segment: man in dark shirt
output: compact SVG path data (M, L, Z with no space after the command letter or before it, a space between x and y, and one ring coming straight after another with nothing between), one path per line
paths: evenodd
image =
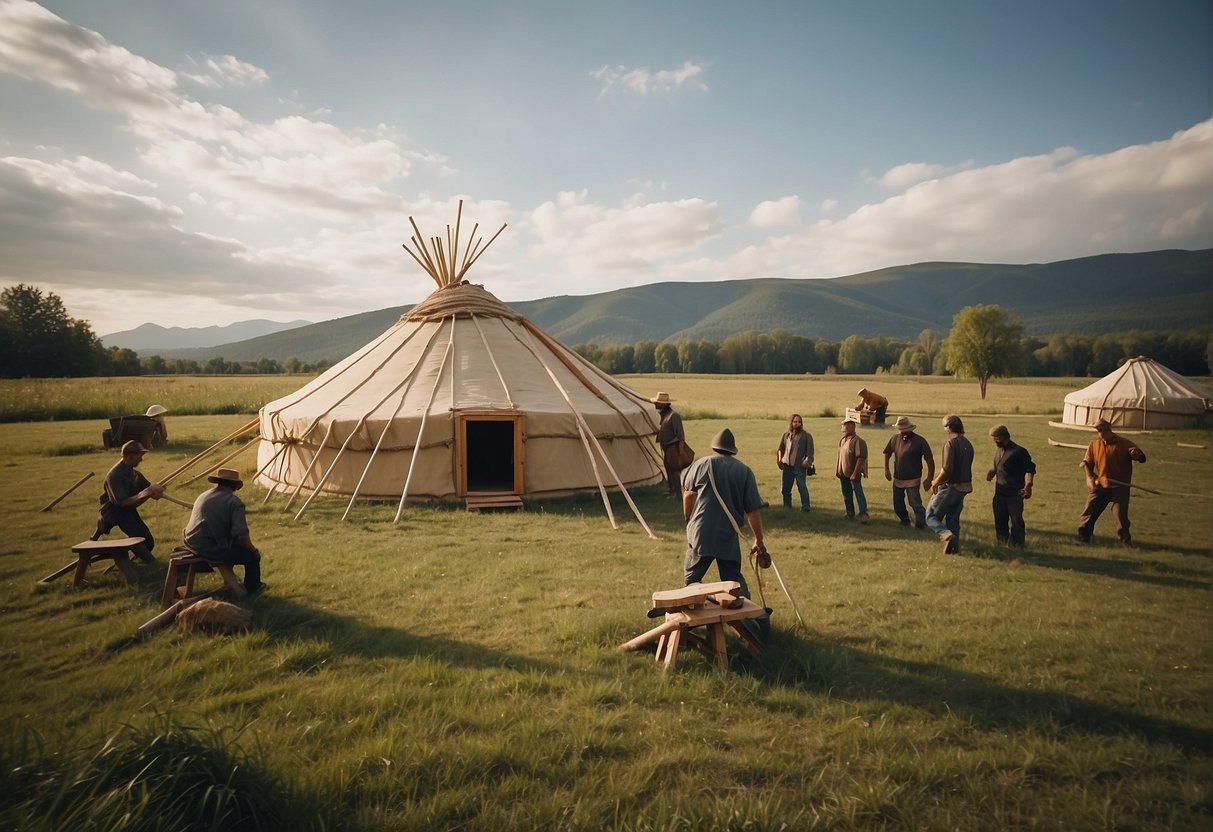
M160 499L165 490L163 486L151 483L137 469L147 451L138 441L130 440L123 444L120 459L106 475L103 492L100 498L100 505L96 531L92 539L97 540L117 526L129 537L142 537L145 541L130 550L146 564L155 560L152 553L155 543L153 535L139 514L138 507L149 499Z
M893 483L893 508L902 526L909 526L910 520L906 505L907 497L914 512L916 529L925 529L925 509L921 497L920 488L929 488L934 475L934 462L931 449L926 440L915 432L916 426L904 415L897 418L894 424L899 434L891 437L884 450L884 472L887 480ZM925 460L926 466L925 480L923 474L923 464ZM890 471L890 458L894 461Z
M943 450L941 468L932 483L933 495L927 507L926 526L938 534L945 554L955 554L959 552L960 518L965 497L972 492L972 465L974 454L973 446L965 436L962 419L955 415L948 415L941 421L947 437Z
M1025 525L1023 517L1024 501L1031 497L1036 467L1028 451L1012 441L1008 429L1002 424L991 429L989 434L997 449L992 466L987 473L986 480L995 480L995 489L992 504L996 537L1000 543L1021 547L1025 545Z
M659 392L656 396L650 399L659 414L660 424L656 440L661 449L668 487L667 497L675 497L679 495L680 472L682 467L679 457L679 445L686 440L681 417L672 407L672 400L667 392Z

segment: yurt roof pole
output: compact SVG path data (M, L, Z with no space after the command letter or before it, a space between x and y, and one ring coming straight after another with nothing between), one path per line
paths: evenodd
M497 362L493 351L476 315L472 313L471 318L479 333L487 354L500 382L503 392L511 408L515 407L513 397Z
M551 369L533 347L528 347L535 357L543 367L554 384L568 404L578 423L579 427L592 441L637 519L648 534L653 539L657 539L656 535L650 529L613 466L598 440ZM608 514L612 513L597 471L597 465L593 464L595 475L602 491ZM587 447L591 462L594 463L593 455ZM614 526L613 514L612 525Z
M506 227L505 223L482 248L476 237L478 222L469 237L469 243L475 239L475 244L465 249L464 257L457 270L463 200L459 200L456 225L453 234L450 225L446 226L446 246L438 236L428 238L429 248L425 244L426 239L412 216L408 217L415 234L410 239L416 251L409 247L408 243L401 244L441 288L458 284L468 270Z
M568 370L601 400L615 411L626 424L628 421L627 417L610 399L599 391L597 387L576 365L571 362L565 354L562 345L555 341L548 335L528 320L523 319L521 323L526 330L546 344ZM651 458L661 469L664 465L664 460L657 456L654 444L645 441L640 437L636 435L635 440L643 452Z
M320 423L323 418L353 395L372 379L393 358L400 352L416 334L416 330L414 330L380 360L377 366L361 380L316 416L311 423L297 438L301 440L306 439ZM273 413L273 418L277 419L280 411ZM332 427L332 421L329 425L330 432Z
M414 472L429 411L442 380L442 371L445 367L453 350L455 326L455 319L452 315L449 319L450 334L446 348L444 352L442 364L435 376L434 384L430 392L430 396L425 408L422 413L417 439L415 443L397 511L393 522L399 522L407 496L410 483Z
M311 460L301 476L298 484L284 506L284 510L288 510L302 489L306 480L319 458L320 451L327 445L328 440L332 433L334 422L330 421L325 434L321 442L316 448Z
M259 425L259 418L251 421L213 444L159 480L160 484L166 485L173 479L195 464L208 454L225 443L249 432Z
M391 418L387 419L364 468L354 489L346 509L341 518L343 522L348 516L386 435L391 428L393 420L403 405L409 389L409 383L428 354L441 327L435 327L421 352L420 357L403 379L400 384L393 389L389 395L400 392L400 398L392 414Z
M260 438L258 437L247 442L231 453L211 465L200 473L183 482L182 485L187 485L206 475L222 466L250 447L260 442Z
M324 486L341 457L354 437L365 423L368 414L363 414L340 447L334 458L320 479L307 499L293 518L294 522L299 520L305 512L312 501Z
M284 452L288 446L288 442L283 442L270 459L253 475L252 479L254 481L264 473Z
M342 456L355 436L364 426L367 419L393 395L403 387L407 387L407 382L413 372L408 375L363 414L348 435L346 439L309 497L293 519L298 521L305 512L311 502L323 487L335 469ZM390 427L390 419L384 432ZM380 441L383 435L381 432Z
M341 377L368 356L372 355L380 344L391 336L396 327L391 327L352 356L345 358L342 362L350 362L338 373L336 368L341 366L341 362L332 369L334 374L326 377L322 376L323 381L315 387L309 390L307 384L294 393L277 400L278 409L269 413L270 419L277 421L281 411L297 404L318 393L335 380Z

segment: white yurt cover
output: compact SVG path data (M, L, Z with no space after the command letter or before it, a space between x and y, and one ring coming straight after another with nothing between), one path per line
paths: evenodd
M534 326L480 286L464 282L439 288L378 338L293 393L261 408L257 482L264 486L378 499L417 497L453 498L458 493L455 429L457 414L519 413L525 446L522 495L550 495L604 487L644 485L660 482L663 470L653 441L660 422L652 404Z
M1213 392L1146 357L1140 356L1128 361L1115 371L1085 388L1066 395L1064 401L1063 424L1094 425L1103 417L1115 427L1141 429L1185 428L1199 426L1213 407Z

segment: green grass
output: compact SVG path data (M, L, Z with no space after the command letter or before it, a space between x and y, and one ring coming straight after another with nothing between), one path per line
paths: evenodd
M533 503L523 513L471 514L450 505L411 505L393 526L394 505L360 504L343 525L344 502L318 500L298 524L257 487L243 491L271 590L252 602L253 629L235 636L182 635L172 628L135 640L135 628L157 612L164 565L142 566L133 589L95 568L83 589L35 581L62 565L93 526L97 488L92 481L45 514L37 510L89 470L103 475L114 455L91 448L99 422L1 424L5 535L0 551L0 667L10 681L0 694L5 780L0 826L48 828L171 828L182 782L210 783L247 770L263 800L248 815L275 819L294 806L298 828L413 829L1207 829L1213 818L1213 693L1211 452L1175 443L1211 444L1208 432L1161 432L1137 437L1150 459L1133 480L1167 495L1134 494L1134 550L1115 547L1110 517L1100 521L1094 546L1072 541L1083 499L1078 450L1049 446L1047 438L1081 443L1086 435L1046 427L1061 395L1036 383L992 385L1032 415L966 418L983 470L993 452L985 432L997 418L1033 453L1041 470L1027 512L1028 548L1012 552L993 544L987 483L979 482L964 512L964 557L944 557L933 536L898 528L878 465L867 485L872 523L847 523L833 477L810 479L814 512L782 511L774 452L788 412L806 413L824 475L839 426L816 409L842 408L865 379L728 380L677 377L658 380L689 412L713 411L717 419L688 418L689 441L700 451L727 424L772 507L764 512L768 546L807 618L802 628L770 575L763 575L777 633L762 661L745 654L731 634L728 673L690 652L663 678L649 653L620 653L616 646L652 625L644 615L651 591L680 584L683 534L679 508L651 487L633 495L660 540L649 540L618 496L613 501L620 528L612 531L596 495ZM944 410L977 411L976 384L893 387L880 382L894 409L914 411L922 433L938 448ZM247 421L247 416L191 416L171 421L175 443L142 463L153 479ZM206 763L165 777L154 767L119 801L103 772L154 759L161 736L182 737L180 757ZM187 510L160 501L145 512L163 550L179 535ZM865 427L860 430L878 455L890 430ZM136 807L124 826L115 821L115 806ZM186 499L202 490L200 482L174 489Z

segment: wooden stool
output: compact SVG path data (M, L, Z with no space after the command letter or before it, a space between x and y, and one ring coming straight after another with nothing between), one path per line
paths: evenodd
M762 646L741 622L747 619L761 618L767 612L751 601L732 594L741 587L737 582L717 582L705 584L693 584L681 589L653 593L654 610L664 612L664 623L622 645L621 650L634 650L652 641L658 641L656 658L666 671L674 664L683 641L715 660L720 667L728 667L724 627L726 623L737 632L745 648L755 656L762 656ZM699 627L707 627L706 637L691 631Z
M244 597L248 592L237 578L231 565L208 560L183 547L179 547L171 553L162 598L162 608L167 608L177 601L213 594L225 588L236 597ZM213 572L218 572L223 581L223 585L204 592L194 592L195 575L200 572ZM179 586L182 571L184 571L184 586Z
M144 537L129 537L112 540L87 540L72 547L72 551L77 555L77 559L39 581L40 584L47 584L75 569L73 584L78 587L83 584L88 566L99 560L111 559L119 571L125 584L130 585L135 579L134 569L128 554L132 548L144 542Z

